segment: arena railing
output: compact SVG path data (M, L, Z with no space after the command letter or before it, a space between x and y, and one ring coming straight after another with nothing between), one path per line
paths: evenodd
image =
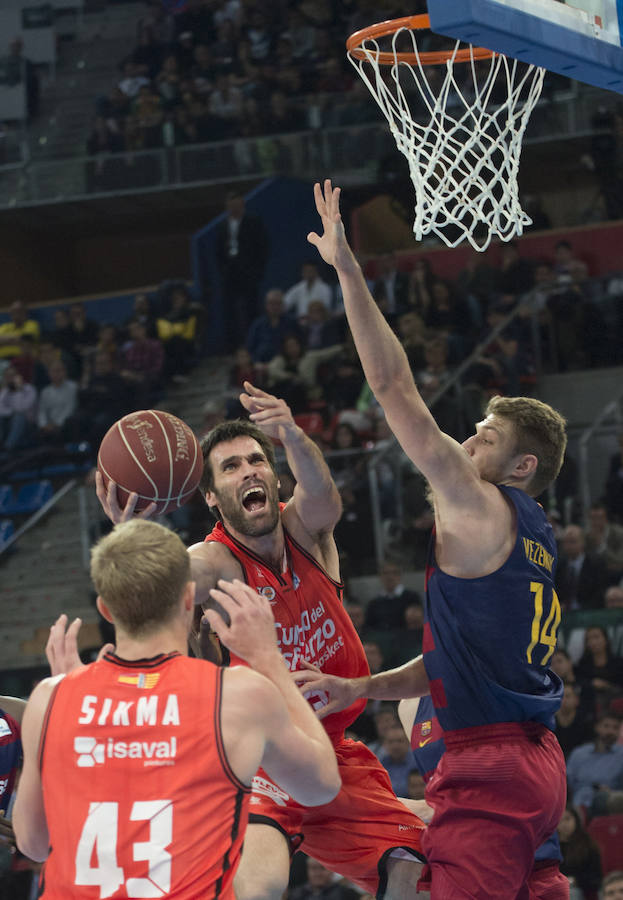
M36 205L102 196L159 191L202 184L264 177L277 174L288 175L315 180L319 171L347 174L342 183L355 177L368 183L377 178L377 161L387 154L396 154L394 142L384 122L375 121L367 124L337 125L294 133L271 135L202 144L93 156L78 156L55 160L29 159L0 166L0 208ZM523 142L527 146L555 140L584 137L598 133L593 124L595 97L590 91L543 97L533 116L529 133ZM338 124L341 116L337 110L333 118ZM348 100L342 108L348 110Z
M76 479L71 479L55 492L51 498L37 510L18 528L14 532L6 541L0 549L0 556L7 553L25 533L32 529L63 497L76 487L77 482Z

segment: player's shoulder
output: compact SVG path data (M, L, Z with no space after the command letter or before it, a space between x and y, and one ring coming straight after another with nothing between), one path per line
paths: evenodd
M223 673L223 700L230 713L236 711L241 717L253 719L258 718L264 720L280 705L281 695L276 686L265 676L245 666L237 665L225 669Z
M203 541L192 545L188 549L193 566L200 566L213 571L219 577L229 578L234 577L240 577L240 564L236 559L229 547L219 541Z

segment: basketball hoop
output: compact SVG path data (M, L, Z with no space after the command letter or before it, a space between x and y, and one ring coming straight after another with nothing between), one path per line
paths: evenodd
M396 144L408 161L411 179L415 188L415 218L413 229L417 241L432 233L451 248L466 240L478 251L484 251L494 237L507 242L520 235L531 220L519 203L517 178L523 137L530 115L540 96L545 70L469 44L462 47L458 40L450 50L420 51L417 46L416 32L430 27L428 14L381 22L354 33L347 41L348 57L375 98L387 120ZM424 72L430 66L438 66L439 78ZM388 38L389 49L383 49L378 40Z

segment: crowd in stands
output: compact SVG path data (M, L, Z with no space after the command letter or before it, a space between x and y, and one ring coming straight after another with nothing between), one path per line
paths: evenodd
M311 3L303 0L275 3L240 2L236 0L190 0L175 11L158 0L150 0L147 12L137 24L136 45L129 57L119 61L119 79L108 95L97 98L93 129L86 146L88 155L140 150L289 133L332 124L353 124L359 120L374 121L374 105L365 89L355 88L356 74L346 59L345 40L352 31L370 22L365 10L354 3ZM273 162L283 151L278 142L266 141L253 149ZM399 0L387 4L387 18L414 12ZM240 146L239 153L251 152Z
M443 428L463 440L491 393L529 393L536 375L535 329L542 344L540 365L564 372L614 361L603 353L606 327L600 306L591 293L586 266L563 240L553 260L529 263L513 244L503 247L498 268L475 256L454 283L436 277L424 257L409 271L402 271L391 254L379 258L368 274L371 291L405 347L415 378ZM44 333L22 302L10 305L10 321L0 326L0 471L27 450L49 449L74 441L87 441L95 448L110 425L128 410L157 405L171 382L184 382L200 356L202 313L183 282L164 283L155 296L136 295L130 316L123 322L95 324L82 302L56 310L53 329ZM579 514L563 525L558 507L546 500L560 549L556 588L563 611L593 613L596 619L570 631L550 662L566 685L558 717L558 734L568 763L569 807L559 827L565 873L574 879L578 899L593 900L604 873L598 846L590 834L592 821L623 811L623 435L603 481L603 500L594 502L584 524ZM206 409L206 429L219 417L241 415L237 395L245 379L284 397L326 454L345 509L335 533L347 577L374 572L375 551L365 453L387 437L384 420L367 385L345 321L340 294L311 260L303 263L299 282L267 290L262 313L253 317L236 349L223 406ZM380 573L383 592L364 605L347 579L346 607L363 642L372 672L407 661L420 651L423 631L422 596L403 585L402 563L393 561L391 533L387 561ZM371 701L350 732L375 748L399 794L421 799L424 785L413 767L409 743L397 721L395 705ZM432 519L421 477L411 471L402 473L401 492L404 513L396 546L410 548L409 568L422 568ZM309 870L291 894L298 899L317 894L340 900L334 878ZM380 467L381 515L391 521L396 472ZM577 472L570 457L563 473L565 498L577 496ZM461 375L458 391L438 396L476 347L478 352ZM283 472L280 498L287 501L294 484ZM620 623L600 618L620 609ZM515 314L493 338L489 330ZM622 341L610 334L609 348Z

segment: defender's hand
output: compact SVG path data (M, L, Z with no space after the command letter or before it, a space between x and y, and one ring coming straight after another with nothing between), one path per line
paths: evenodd
M333 188L330 179L325 179L324 188L317 182L314 186L314 197L317 211L321 218L323 229L322 236L312 231L307 236L308 242L315 246L325 262L333 266L339 271L352 271L356 269L358 264L346 239L344 227L341 216L339 203L341 190L338 186Z
M304 668L291 673L291 677L296 683L304 695L311 691L323 691L329 695L329 703L317 710L317 716L321 719L331 714L347 708L363 696L361 692L361 685L362 679L349 679L324 673L316 666L303 659L299 661Z
M68 627L68 616L62 613L51 627L45 650L52 676L68 673L76 669L84 667L79 655L78 649L77 638L82 622L80 618L76 618ZM113 644L105 644L98 653L98 660L102 658L105 653L115 649Z

